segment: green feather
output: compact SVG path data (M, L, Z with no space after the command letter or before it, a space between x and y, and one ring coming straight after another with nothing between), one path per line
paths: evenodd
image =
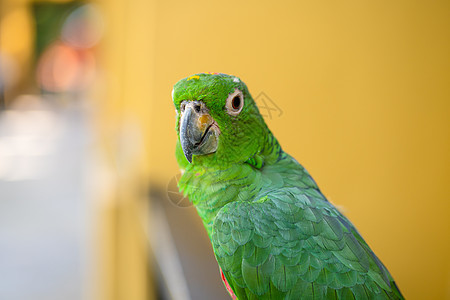
M272 258L267 260L264 264L257 266L253 266L249 264L246 260L243 260L242 267L242 272L244 280L248 287L253 293L257 295L261 295L265 294L268 290L270 277L273 271L274 267L274 259Z

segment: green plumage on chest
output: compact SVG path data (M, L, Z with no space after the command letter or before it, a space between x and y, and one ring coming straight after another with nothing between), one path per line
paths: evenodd
M179 183L180 190L187 195L196 207L211 240L218 263L233 293L239 300L250 299L403 299L390 274L347 218L340 213L322 194L306 170L294 159L284 152L264 122L246 86L237 77L220 74L198 74L182 80L175 85L173 96L177 114L177 126L178 140L176 154L178 162L184 173Z

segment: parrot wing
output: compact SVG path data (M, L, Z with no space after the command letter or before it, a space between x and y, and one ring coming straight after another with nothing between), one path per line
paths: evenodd
M391 276L350 222L315 188L290 188L279 191L272 191L265 196L253 202L244 201L232 202L223 207L214 221L212 233L212 241L216 257L225 277L238 299L319 299L403 299Z

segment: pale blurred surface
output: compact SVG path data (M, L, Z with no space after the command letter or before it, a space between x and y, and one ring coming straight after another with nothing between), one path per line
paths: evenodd
M407 299L450 299L450 38L450 2L442 0L422 1L341 2L283 1L175 1L101 0L89 2L60 0L56 1L0 1L0 101L7 110L0 114L0 120L21 120L19 127L29 128L31 124L44 124L33 129L46 143L8 133L0 144L0 197L1 201L0 240L0 255L11 272L0 270L0 287L10 293L19 293L17 285L6 283L9 274L19 274L20 255L9 259L13 247L30 247L37 250L26 260L37 272L46 266L46 253L41 254L40 241L28 245L28 231L35 227L50 250L56 242L65 263L48 269L40 278L44 283L56 268L71 270L82 286L67 293L76 298L84 292L83 282L89 281L87 297L102 299L150 299L157 297L158 267L148 249L148 236L160 228L150 226L147 202L149 184L164 192L173 178L179 173L174 157L175 135L175 113L170 97L173 84L181 78L200 72L222 72L238 76L247 84L267 122L285 150L306 167L329 199L342 208L390 271ZM176 208L166 213L184 274L202 278L196 271L203 270L213 282L211 286L221 288L205 233L193 209ZM14 102L23 95L46 96L48 113L28 114L26 118L12 109ZM32 212L34 208L73 225L47 230L52 221ZM204 289L198 281L188 279L188 289ZM78 108L78 121L71 117L70 106ZM72 284L55 291L56 296L71 290ZM212 290L206 289L190 296L206 297ZM34 203L28 193L41 197L40 203ZM83 270L93 270L93 278L84 276ZM66 154L69 171L60 162ZM2 122L0 133L9 132ZM205 245L201 252L194 249L197 245ZM171 202L169 195L162 201Z
M87 201L85 180L87 166L83 163L86 159L89 134L86 130L83 118L78 110L58 110L44 105L39 98L31 99L19 99L24 107L5 111L0 116L0 198L0 299L35 299L39 300L66 299L85 299L92 272L88 245L92 238L90 229L92 225L90 205Z

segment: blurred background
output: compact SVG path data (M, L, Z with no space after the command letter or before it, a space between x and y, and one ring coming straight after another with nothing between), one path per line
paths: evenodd
M268 124L284 148L308 169L328 198L345 212L390 271L407 299L450 299L450 2L445 0L417 1L277 1L192 1L118 0L79 1L0 0L0 299L228 299L209 242L193 207L177 192L176 183L180 176L174 156L175 140L175 115L170 96L173 84L182 77L201 72L221 72L236 75L246 82Z

